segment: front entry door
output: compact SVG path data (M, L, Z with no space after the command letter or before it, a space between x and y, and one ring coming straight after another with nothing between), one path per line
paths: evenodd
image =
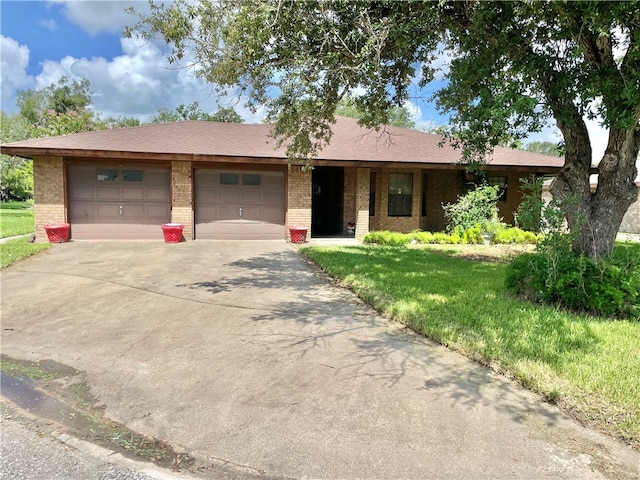
M340 167L315 167L312 174L312 223L311 232L312 236L324 236L339 235L343 234L344 178L344 168Z

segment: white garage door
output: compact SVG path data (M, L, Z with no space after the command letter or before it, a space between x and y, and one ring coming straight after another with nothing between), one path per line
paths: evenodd
M68 170L69 212L69 222L71 226L71 235L73 239L163 239L161 225L170 222L171 215L170 192L170 168L161 168L106 166L70 166Z
M240 171L197 169L195 173L195 236L199 239L284 239L285 206L284 195L285 179L284 172Z

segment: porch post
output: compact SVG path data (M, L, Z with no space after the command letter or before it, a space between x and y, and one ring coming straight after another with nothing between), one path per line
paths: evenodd
M357 168L356 191L357 191L356 200L356 231L355 233L356 239L361 240L366 236L369 231L369 210L370 188L370 168Z
M171 208L171 223L180 223L184 225L183 236L189 240L193 240L194 236L193 188L191 162L172 161L171 172L171 199L172 203Z
M311 238L311 232L312 202L311 198L312 180L312 170L304 170L299 166L290 166L288 173L288 181L287 216L286 223L288 227L294 226L300 226L308 228L307 239ZM289 238L289 232L287 227L286 238Z
M33 160L34 186L34 216L36 240L39 242L46 242L48 237L43 226L50 223L63 223L67 222L67 214L65 202L65 186L64 165L62 157L45 157L35 156Z

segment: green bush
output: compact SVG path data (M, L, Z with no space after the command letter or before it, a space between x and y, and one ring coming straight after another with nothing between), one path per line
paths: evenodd
M405 234L397 232L386 231L376 231L370 232L363 238L364 243L372 243L376 244L385 245L398 246L405 245L411 242L411 238L409 234Z
M499 187L485 184L475 188L464 195L458 197L457 203L443 205L444 212L448 222L447 230L451 232L456 232L461 235L466 231L474 227L478 224L497 222L498 215L497 210L497 203L499 196Z
M554 303L567 308L608 317L640 319L640 260L614 257L596 260L575 253L568 248L550 249L532 254L521 255L510 264L507 270L506 285L509 290L517 294L521 294L532 300L549 303Z
M364 239L364 243L385 245L392 246L400 246L412 243L427 244L481 244L485 241L481 235L487 231L487 227L476 224L459 235L456 233L449 234L444 232L435 232L435 233L417 230L406 234L388 231L374 231L367 234ZM495 232L494 243L508 244L513 243L523 244L528 243L533 244L538 242L542 236L534 234L530 232L525 232L517 228L509 228L499 223L493 233Z
M493 240L497 244L536 244L544 237L540 234L537 234L530 231L525 231L519 228L515 227L497 231Z

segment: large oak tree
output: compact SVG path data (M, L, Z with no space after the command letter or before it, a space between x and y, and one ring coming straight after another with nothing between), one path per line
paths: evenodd
M573 249L595 258L611 252L623 216L638 194L634 182L640 139L640 2L544 1L511 2L473 1L257 0L177 0L167 7L151 3L151 11L127 32L160 37L172 46L169 61L194 67L194 72L221 90L238 89L254 107L266 106L276 134L287 146L291 158L309 158L330 139L335 108L354 88L363 94L356 98L363 125L374 127L387 123L394 106L404 104L417 77L423 86L434 78L434 60L446 53L452 60L445 71L446 86L434 94L434 100L442 110L451 113L453 131L465 144L465 160L482 160L506 135L519 138L542 128L548 120L555 121L564 138L566 164L552 185L552 194L566 205L566 218L575 237ZM587 119L599 119L609 130L608 145L597 169L599 184L592 194L589 181L592 159L592 146L586 124Z

